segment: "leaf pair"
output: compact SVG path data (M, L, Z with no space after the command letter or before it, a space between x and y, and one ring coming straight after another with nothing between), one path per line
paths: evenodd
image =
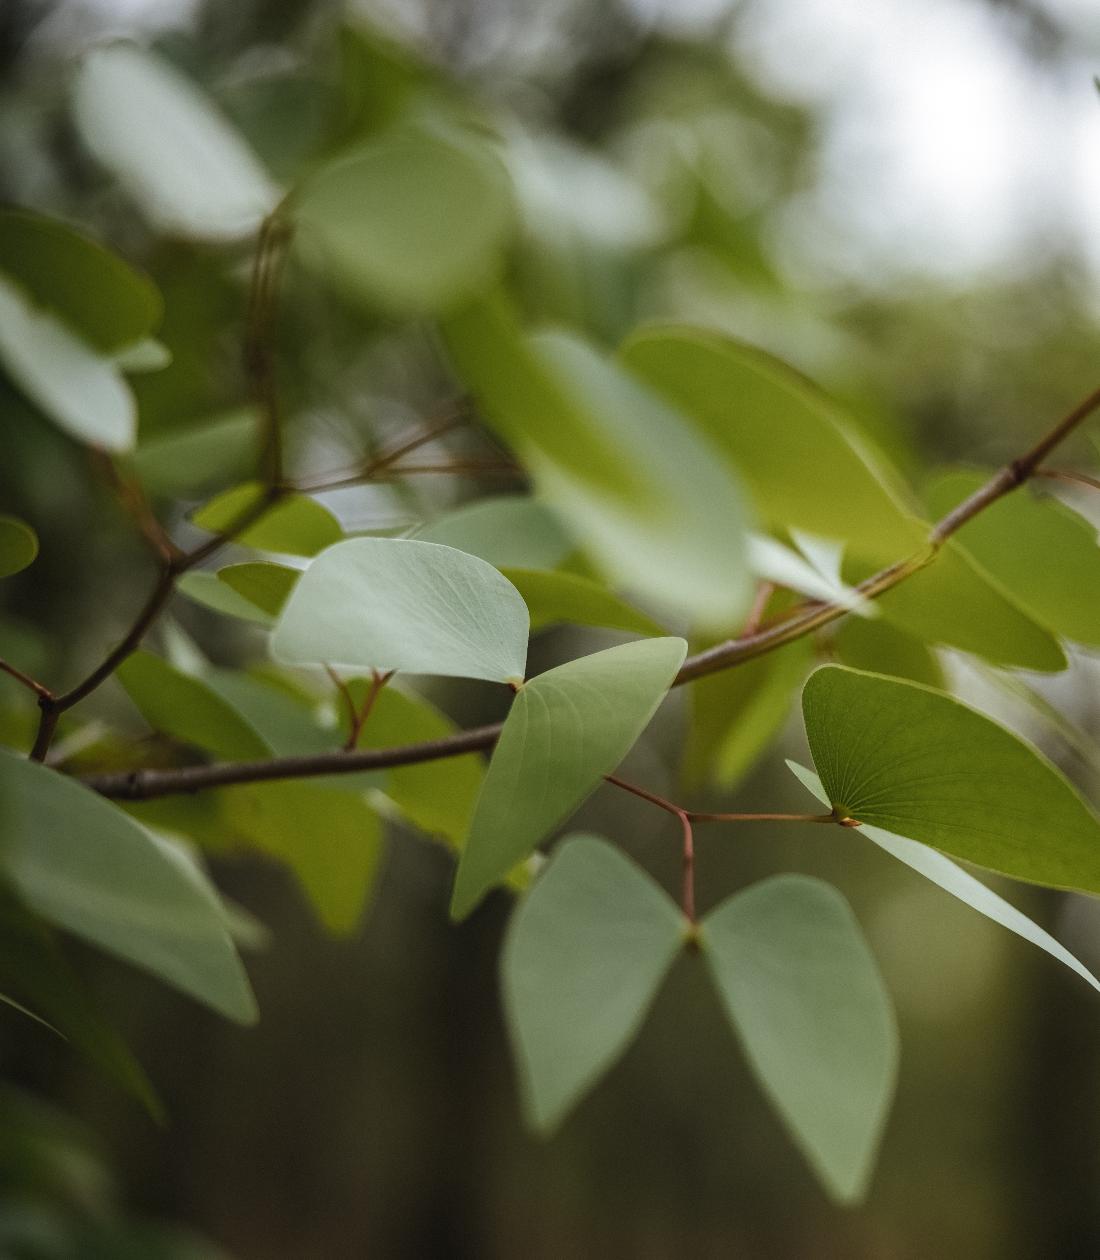
M535 1128L550 1132L620 1056L639 1028L674 959L692 942L707 964L724 1009L757 1078L831 1195L846 1203L859 1198L864 1191L894 1086L898 1040L888 996L853 916L840 894L819 880L779 875L728 899L693 929L667 895L621 853L597 838L578 835L565 841L516 911L508 930L501 963L505 1010L523 1084L524 1109Z

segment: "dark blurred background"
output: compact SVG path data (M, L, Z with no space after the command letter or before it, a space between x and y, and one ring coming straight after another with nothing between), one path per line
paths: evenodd
M68 103L75 59L89 43L121 34L150 42L202 84L284 182L324 155L342 128L348 84L336 37L348 19L365 31L358 90L368 128L424 83L473 97L507 138L525 225L514 274L531 320L567 320L609 345L640 319L669 316L719 326L782 355L836 392L917 481L931 464L1008 458L1100 379L1100 99L1100 7L1092 0L384 0L347 7L327 0L1 0L0 9L0 197L80 222L151 272L165 293L172 368L137 381L143 435L181 430L241 403L239 348L248 250L158 240L77 144ZM161 1090L171 1119L162 1129L49 1038L0 1016L0 1064L13 1085L0 1098L0 1227L26 1216L45 1237L79 1222L127 1221L125 1244L78 1231L71 1255L158 1256L168 1234L142 1234L144 1220L174 1223L176 1254L249 1260L653 1258L1072 1260L1100 1255L1100 1005L1073 975L856 842L827 854L779 827L744 838L708 833L700 839L701 910L756 876L791 867L832 877L855 903L897 1001L904 1048L900 1090L868 1206L848 1213L829 1207L754 1087L691 959L681 961L637 1044L551 1143L539 1145L521 1131L497 995L495 962L509 901L500 893L460 929L446 923L451 857L414 833L395 830L372 912L351 941L326 938L282 869L246 856L217 863L218 882L273 930L273 944L250 963L264 1017L257 1030L238 1031L131 971L89 956L78 961ZM45 542L33 574L6 585L0 633L49 678L69 679L126 620L148 581L147 559L79 452L0 386L0 506L33 518ZM430 409L446 389L421 330L365 320L304 275L289 276L279 366L290 409L306 416L317 467L338 465ZM966 692L1030 734L1096 798L1100 717L1096 662L1078 658L1072 676L1045 685L1073 729L1056 731L948 661ZM426 482L356 489L330 498L347 527L406 525L499 485ZM579 821L615 837L671 886L677 851L664 815L604 789ZM1015 887L1008 894L1093 966L1100 964L1100 916L1094 903ZM804 808L781 760L802 750L794 723L730 799L754 808ZM678 700L633 756L633 778L670 787L681 730ZM253 641L191 606L173 613L213 660L242 660ZM0 704L5 734L19 745L32 715L5 679ZM451 688L435 698L465 725L491 718L474 692ZM571 652L605 645L607 636L572 632ZM88 711L109 716L121 699L107 688Z

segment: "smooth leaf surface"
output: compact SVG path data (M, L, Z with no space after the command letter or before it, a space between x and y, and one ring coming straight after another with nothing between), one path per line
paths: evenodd
M795 526L815 535L844 541L861 554L889 563L913 551L919 538L896 474L824 393L785 364L763 352L715 332L675 326L643 329L627 339L621 358L637 374L692 419L743 476L760 516L768 524L785 528Z
M325 663L359 669L401 670L408 673L459 676L500 682L521 681L525 671L528 624L527 608L518 592L494 567L472 555L437 544L404 539L356 538L329 548L306 569L286 604L272 637L272 649L277 658L289 663Z
M782 875L763 881L730 898L705 918L700 929L701 947L725 1009L757 1079L829 1193L843 1204L857 1201L864 1195L893 1093L898 1061L898 1038L891 1004L874 960L848 904L832 886L802 875Z
M297 224L300 253L365 303L406 315L440 311L491 280L512 227L511 195L505 170L491 150L471 134L452 129L405 126L383 134L314 175L295 196L291 212Z
M1000 725L949 696L917 684L828 665L812 674L803 692L803 712L814 763L831 804L855 818L1015 878L1051 886L1100 892L1100 820L1060 772L1035 749Z
M75 83L74 108L78 128L88 149L127 189L153 224L167 232L202 239L235 239L256 231L263 217L273 210L280 194L242 138L197 87L162 58L120 42L100 47L86 55Z
M0 577L8 577L20 572L31 564L38 554L38 539L34 530L22 520L13 516L2 514L0 518Z
M189 676L153 654L140 650L130 655L117 670L116 677L148 723L154 730L228 760L264 757L269 749L255 731L233 708L199 679Z
M0 270L39 306L46 308L83 341L99 352L116 352L149 335L159 323L162 311L161 297L152 282L106 248L62 222L23 210L0 209Z
M310 557L343 538L343 531L335 517L322 504L304 495L290 494L281 498L244 528L233 534L239 544L262 550L306 557ZM262 501L266 489L258 483L245 483L219 495L198 509L192 516L194 524L213 533L221 533L231 530Z
M578 574L508 567L501 570L520 593L529 609L532 631L561 622L620 630L643 635L663 635L668 631L634 606L617 596L600 583Z
M450 913L457 919L465 917L506 873L573 812L607 774L620 763L650 721L681 666L688 646L681 638L657 638L622 645L572 661L541 674L523 686L514 701L493 754L458 868Z
M1046 952L1081 977L1100 992L1100 983L1084 965L1053 937L1020 911L935 849L877 827L863 824L858 831L881 849L984 916ZM829 803L819 778L804 767L788 762L795 775L824 805Z
M154 974L234 1020L247 1023L257 1018L254 997L226 927L215 890L189 861L114 806L72 780L31 761L0 753L0 816L5 836L0 867L25 903L50 922Z
M279 615L300 576L300 570L268 562L249 562L224 567L217 572L217 579L272 618Z
M926 643L889 623L887 619L846 618L841 622L831 644L838 663L866 671L904 678L933 687L944 689L944 672L935 653Z
M529 496L503 495L483 499L463 506L419 529L414 536L419 540L441 543L476 555L499 568L554 569L574 549L574 545L549 508Z
M532 1127L546 1134L556 1128L570 1109L618 1059L637 1032L674 958L683 946L687 924L672 900L638 867L607 842L591 836L573 836L563 841L511 918L501 957L502 994L509 1032L521 1080L525 1114Z
M1092 646L1100 646L1100 551L1095 527L1050 496L1036 496L1027 485L993 503L962 528L958 538L977 561L1006 587L1035 619L1068 639ZM988 478L980 472L959 472L946 474L933 485L928 496L930 511L938 517L946 514L984 484Z
M218 484L234 480L246 474L250 463L255 457L259 427L257 413L251 408L239 408L141 441L130 457L130 465L148 493L169 497L185 497Z
M221 581L215 572L194 570L183 574L177 581L176 590L178 594L212 611L270 628L274 623L275 618L250 600L239 594L228 584Z
M615 364L578 339L560 332L524 339L502 303L486 301L459 312L446 325L447 344L458 371L476 396L487 418L518 452L544 501L553 508L597 568L615 585L648 598L660 612L690 620L704 630L727 631L748 608L752 585L744 548L750 518L737 475L690 423Z
M91 347L50 312L36 306L21 289L0 275L0 360L15 384L47 417L75 439L115 452L130 449L136 437L137 418L135 400L116 363Z
M144 338L138 341L130 343L113 353L112 358L116 365L126 374L142 374L159 371L171 365L173 358L171 351L161 342L153 338Z

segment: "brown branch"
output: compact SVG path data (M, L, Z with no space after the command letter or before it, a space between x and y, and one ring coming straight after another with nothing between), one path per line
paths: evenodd
M10 663L0 658L0 671L7 674L35 693L39 697L53 698L50 690Z
M1096 490L1100 490L1100 479L1079 472L1053 469L1041 467L1035 470L1033 476L1057 480L1075 486Z
M502 728L500 723L417 744L380 749L166 770L136 770L131 772L85 776L84 783L108 797L136 800L235 784L340 773L420 763L492 748ZM982 487L934 526L925 550L880 571L855 588L867 599L875 598L933 562L944 542L983 510L1033 476L1050 451L1100 406L1100 392L1098 388L1066 415L1028 452L999 471ZM843 616L850 610L844 606L811 601L794 609L778 621L744 637L724 642L688 658L673 683L675 687L736 665L777 648Z

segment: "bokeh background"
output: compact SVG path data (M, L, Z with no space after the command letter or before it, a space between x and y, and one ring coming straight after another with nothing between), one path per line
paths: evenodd
M150 271L165 293L172 368L138 380L143 435L181 431L241 403L239 348L248 253L158 240L78 146L68 104L75 60L91 42L122 35L149 42L203 84L280 179L289 181L338 134L349 70L338 60L338 30L350 19L363 33L362 111L381 120L422 85L475 98L507 138L525 222L515 273L530 320L567 320L609 346L639 320L667 316L718 326L780 354L836 392L904 468L1008 458L1099 380L1100 305L1100 6L1089 0L388 0L348 7L324 0L4 0L0 5L0 198L82 222ZM256 1031L235 1030L134 973L89 956L79 962L162 1092L171 1120L163 1129L41 1033L0 1016L0 1237L11 1256L237 1256L241 1260L653 1258L1072 1260L1100 1255L1100 1005L1081 981L900 868L855 846L827 851L780 827L700 837L701 910L760 874L795 868L834 878L856 905L897 1002L904 1050L899 1096L868 1205L847 1213L829 1207L755 1089L697 971L680 964L635 1047L549 1144L522 1133L497 996L495 962L509 901L501 894L460 929L445 921L452 859L436 845L395 828L383 879L363 928L348 941L325 937L285 872L250 856L218 862L219 883L273 929L273 944L250 963L264 1017ZM146 557L80 452L0 387L0 505L35 520L45 545L32 574L5 585L0 637L47 678L71 679L126 622L148 579ZM279 369L289 407L309 418L301 460L322 470L354 458L431 410L448 388L420 329L369 321L297 273L284 303ZM1080 656L1071 674L1043 684L1066 721L1055 727L949 661L970 696L1027 732L1097 800L1100 669ZM358 487L327 499L348 528L400 527L502 486L494 480L427 478L400 486ZM670 886L677 872L673 829L661 814L605 788L580 820L615 837ZM1094 902L1014 887L1009 895L1093 966L1100 964L1100 912ZM781 760L803 751L794 717L780 742L749 774L725 808L804 808ZM631 777L670 791L683 728L679 697L632 757ZM252 641L199 609L178 605L172 615L215 661L243 660ZM493 718L479 692L454 686L434 698L466 725ZM17 744L30 717L23 695L0 679L4 731ZM536 646L547 661L614 641L574 630ZM108 717L122 699L108 689L94 701ZM1073 502L1099 520L1100 495Z

